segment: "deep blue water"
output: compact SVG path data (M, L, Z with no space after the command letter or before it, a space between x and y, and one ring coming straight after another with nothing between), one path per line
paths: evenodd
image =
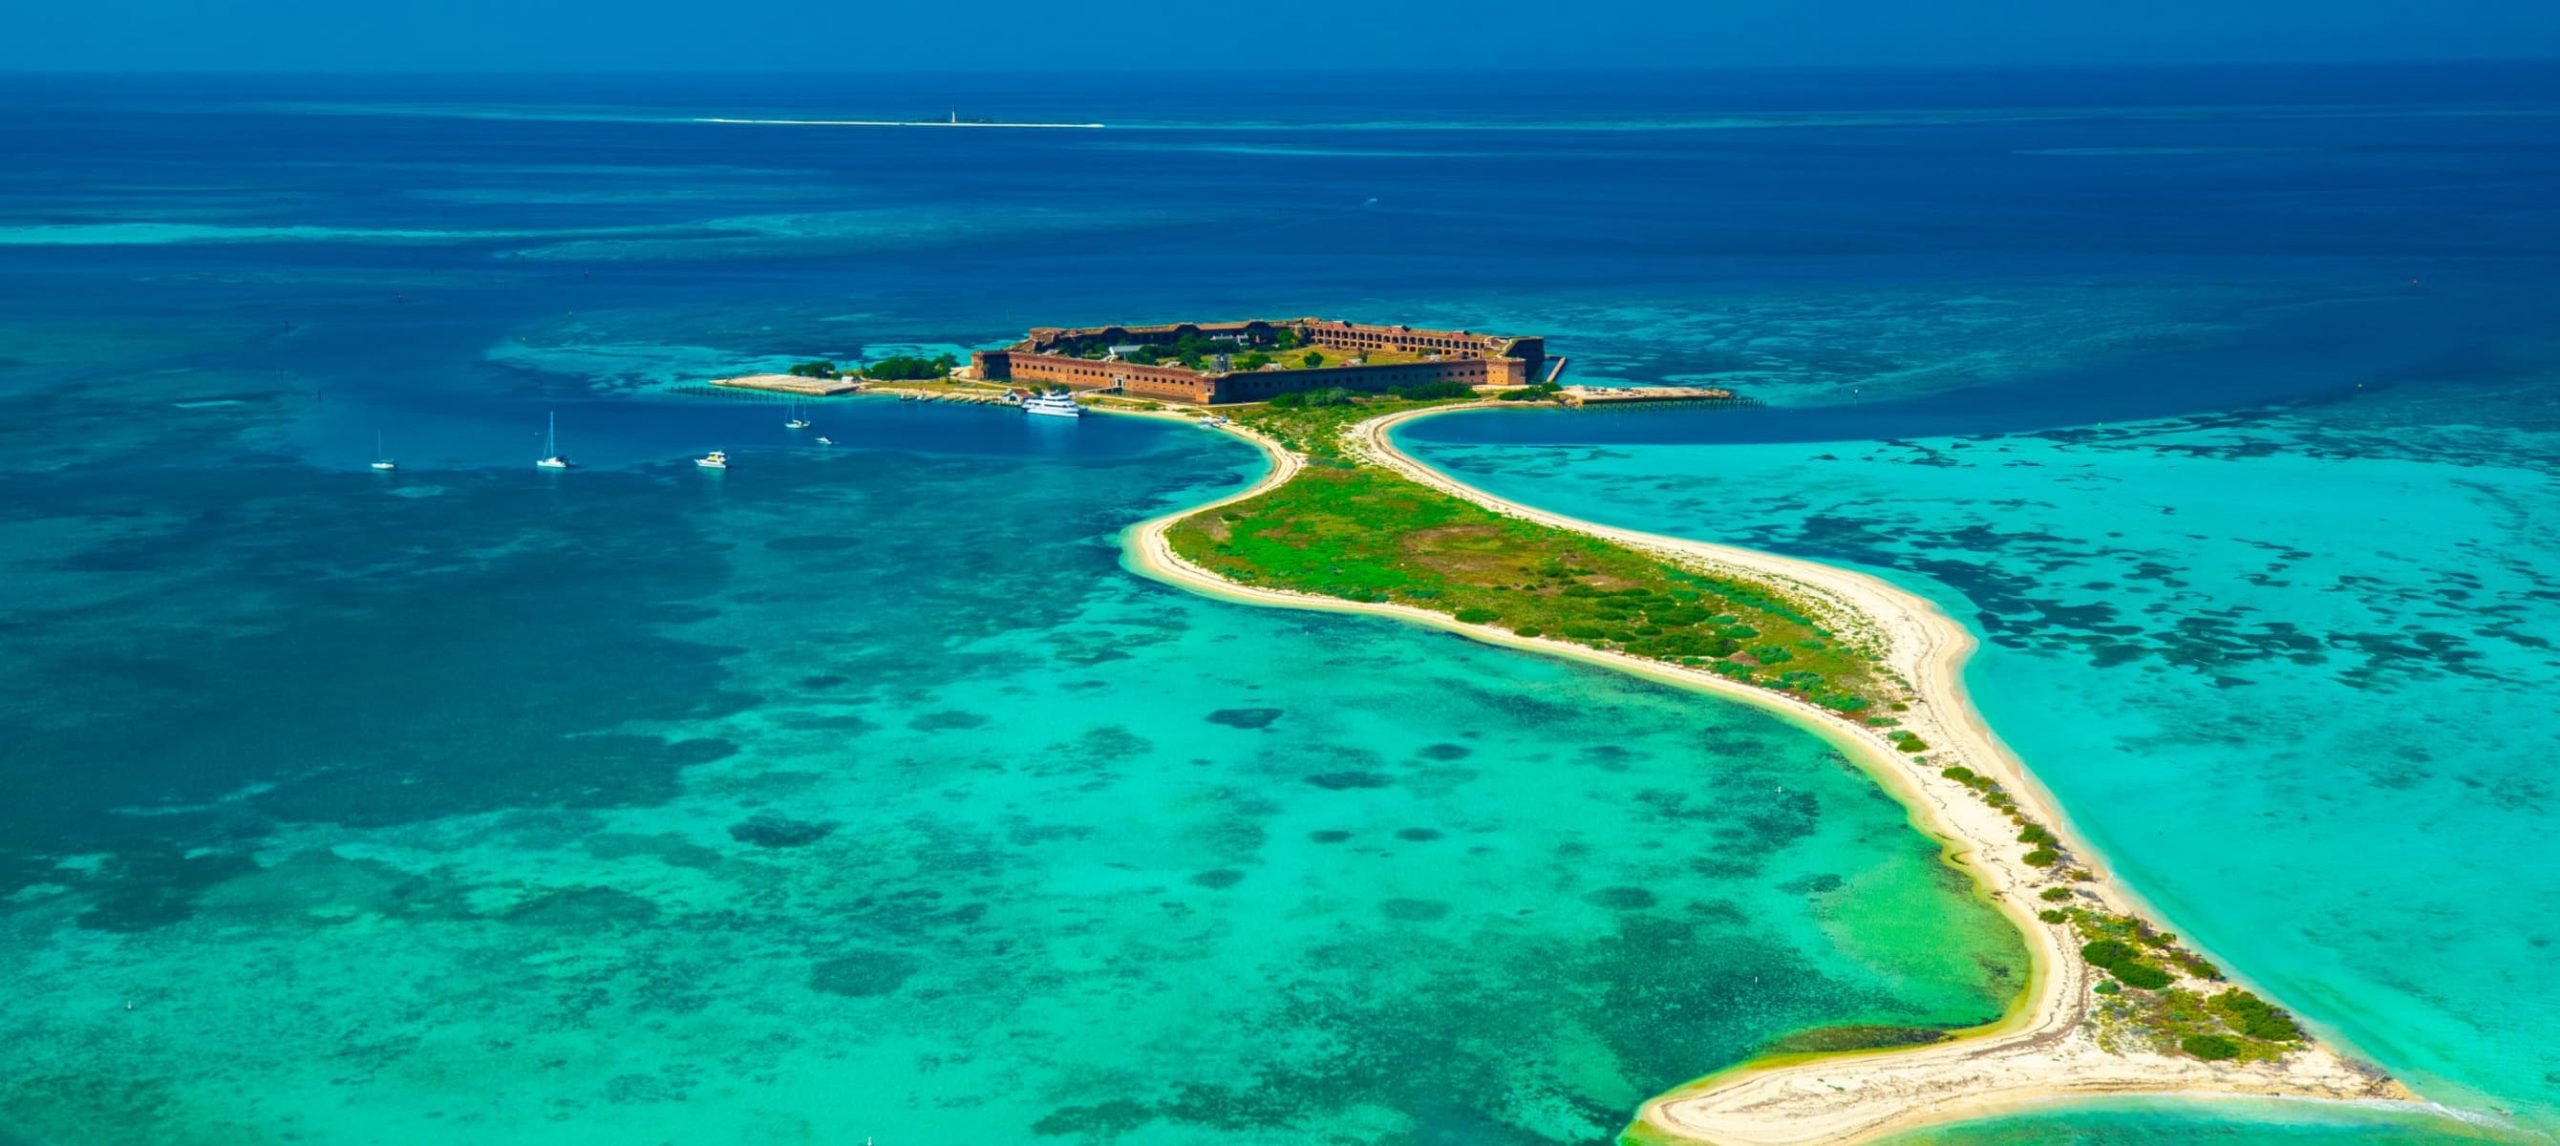
M785 435L775 407L684 392L738 369L1001 344L1032 324L1299 313L1546 334L1582 380L1717 381L1770 402L1758 413L1492 417L1417 428L1535 491L1557 448L1663 449L1637 467L1585 466L1633 524L1695 529L1699 509L1644 486L1766 465L1747 539L1893 568L1892 529L1961 549L1977 523L1829 480L1762 451L1942 457L1940 438L2041 430L2056 449L2147 419L2248 435L2285 410L2284 444L2178 441L2138 455L2248 457L2336 447L2497 469L2353 486L2407 514L2469 489L2473 543L2542 537L2560 216L2560 68L2474 66L2116 72L1540 75L1494 85L1446 78L0 79L0 593L6 601L5 945L35 969L6 1022L12 1116L35 1141L237 1141L248 1128L325 1140L439 1141L487 1125L692 1126L767 1140L978 1131L1137 1143L1259 1132L1334 1141L1590 1141L1656 1088L1814 1022L1977 1020L1999 993L2005 946L1883 803L1815 743L1716 706L1401 632L1190 602L1117 573L1107 538L1142 515L1239 481L1250 459L1189 430L877 405L821 415L833 452ZM2523 1009L2484 1024L2472 985L2326 901L2312 939L2407 972L2381 1007L2321 995L2371 984L2280 943L2228 943L2242 973L2466 1101L2547 1109L2540 917L2461 934ZM2057 603L2021 640L2048 649L2141 644L2077 597L2100 575L1983 546L1924 577L1957 608ZM2143 889L2214 940L2260 919L2238 876L2074 807ZM2530 824L2553 717L2503 706L2496 830ZM1106 122L1091 133L707 124L695 118L935 118ZM2409 791L2459 811L2459 768L2418 764L2345 804L2363 830ZM1933 495L2007 525L2017 479L1932 465ZM2283 879L2354 881L2369 856L2297 848ZM2160 714L2099 705L2082 733L2139 746ZM2499 565L2522 607L2548 615L2547 566ZM550 414L580 472L531 471ZM1578 779L1556 824L1537 778L1563 761ZM2213 622L2159 613L2160 642L2208 643ZM1695 783L1739 819L1712 826L1676 797ZM718 446L741 461L713 483L680 459ZM2493 624L2444 594L2434 631ZM404 469L387 482L363 469L379 432ZM2075 1141L2034 1119L1997 1141ZM2424 578L2425 560L2347 576Z

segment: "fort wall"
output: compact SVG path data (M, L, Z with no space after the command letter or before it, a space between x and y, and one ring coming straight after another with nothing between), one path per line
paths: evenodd
M1080 389L1121 388L1132 396L1195 404L1265 401L1286 393L1332 388L1373 391L1443 382L1517 387L1538 382L1545 363L1543 338L1351 323L1313 318L1285 320L1034 329L1010 348L972 353L972 370L978 378ZM1088 357L1115 346L1176 343L1187 336L1236 342L1240 350L1271 347L1283 331L1293 332L1300 342L1338 352L1361 354L1384 352L1441 356L1441 360L1237 372L1199 371L1177 365L1142 364Z

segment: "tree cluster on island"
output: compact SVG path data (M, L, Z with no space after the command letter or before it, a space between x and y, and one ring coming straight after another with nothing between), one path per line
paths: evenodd
M862 367L859 372L865 378L888 381L944 379L955 370L958 364L955 357L947 353L928 359L915 356L893 356L881 359Z
M797 363L787 368L786 373L798 377L833 379L843 377L857 377L888 381L927 380L949 377L959 364L955 356L945 353L928 359L920 356L890 356L868 364L841 368L832 360L815 360Z

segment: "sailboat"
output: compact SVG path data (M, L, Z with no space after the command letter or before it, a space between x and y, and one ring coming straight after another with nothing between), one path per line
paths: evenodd
M377 441L376 459L371 464L371 468L377 471L391 471L396 470L397 466L395 461L385 456L382 447L382 436L378 430Z
M797 399L792 399L790 406L790 418L785 424L787 429L800 430L809 428L813 425L811 421L801 416Z
M556 412L552 412L550 419L549 429L546 436L545 456L537 462L537 467L551 469L569 469L573 464L559 454L556 447Z

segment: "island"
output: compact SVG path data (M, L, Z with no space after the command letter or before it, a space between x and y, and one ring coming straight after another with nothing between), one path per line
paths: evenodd
M1511 648L1575 660L1759 706L1829 740L1908 810L1913 824L2022 934L2031 973L1998 1020L1968 1029L1868 1025L1796 1031L1740 1063L1647 1102L1623 1137L1630 1142L1700 1142L1731 1146L1838 1146L2048 1099L2146 1094L2242 1095L2410 1104L2418 1097L2378 1068L2338 1051L2167 929L2106 868L2024 766L1979 718L1960 683L1972 635L1926 600L1870 575L1747 549L1601 526L1502 499L1432 469L1397 448L1391 431L1408 420L1466 410L1670 401L1750 402L1718 387L1564 387L1542 337L1305 319L1034 329L1019 343L956 360L889 359L850 371L824 359L725 385L790 390L861 379L864 392L989 402L1033 390L1069 391L1098 412L1190 421L1253 443L1271 464L1250 488L1131 527L1123 541L1135 571L1207 595L1253 604L1383 615ZM870 386L894 378L920 390Z
M977 366L1090 382L1100 370L1125 394L1188 390L1201 407L1247 392L1265 396L1224 416L1157 408L1150 416L1199 418L1262 449L1271 468L1247 490L1134 526L1124 540L1134 570L1209 595L1250 603L1388 616L1508 647L1574 659L1773 710L1834 743L1909 810L1915 825L2020 929L2031 957L2030 981L1997 1022L1964 1030L1867 1026L1798 1032L1761 1055L1646 1103L1626 1139L1759 1146L1850 1143L2053 1098L2146 1094L2260 1095L2343 1101L2413 1102L2417 1097L2377 1068L2335 1050L2162 926L2107 871L2025 769L1975 713L1959 682L1972 636L1929 602L1872 576L1772 554L1594 525L1501 499L1431 469L1397 449L1390 432L1408 419L1507 405L1499 394L1531 385L1519 369L1465 397L1444 394L1445 374L1354 391L1266 365L1244 376L1275 379L1270 390L1227 390L1240 372L1190 365L1182 331L1160 327L1034 332L1033 348L979 354ZM1269 345L1275 361L1292 350L1280 325L1262 342L1246 327L1227 361ZM1170 334L1172 341L1120 343L1101 360L1084 356L1100 341ZM1535 361L1516 338L1500 345L1522 366Z

